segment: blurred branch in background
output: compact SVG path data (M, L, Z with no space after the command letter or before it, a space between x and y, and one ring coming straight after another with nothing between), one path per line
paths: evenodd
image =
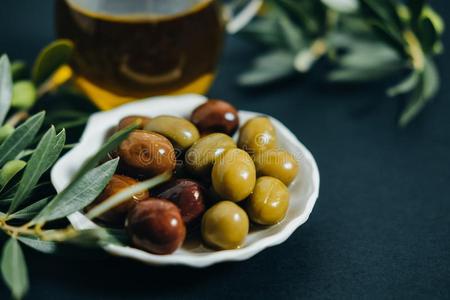
M266 0L265 5L259 16L248 25L240 34L244 38L266 45L267 51L255 59L251 68L237 79L240 84L246 86L255 86L267 84L301 73L309 73L319 59L326 59L330 65L326 78L330 82L350 82L354 83L384 79L394 79L401 75L405 77L386 92L389 97L407 95L406 105L399 119L399 126L407 126L436 94L439 89L439 74L434 62L434 57L443 52L441 37L444 30L444 22L425 0L410 0L406 2L394 0L326 0L319 1L307 0Z

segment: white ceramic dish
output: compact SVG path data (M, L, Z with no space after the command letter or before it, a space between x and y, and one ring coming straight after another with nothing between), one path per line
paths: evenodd
M202 246L201 242L195 243L189 243L170 255L155 255L130 247L124 247L110 244L106 246L105 250L115 255L132 258L153 265L185 265L193 267L205 267L217 263L227 261L238 261L248 259L268 247L282 243L301 225L306 222L312 210L319 193L319 173L315 160L311 154L292 133L280 122L272 118L272 122L276 128L280 146L294 154L299 161L301 168L296 180L290 185L291 200L289 209L286 217L281 223L271 227L254 229L249 234L244 245L239 249L232 250L214 251ZM135 114L154 116L162 114L168 114L188 117L195 107L207 100L199 95L185 95L181 96L174 96L160 97L134 102L109 111L96 113L91 116L88 122L79 144L58 161L51 172L51 180L58 193L69 184L71 178L84 161L98 150L104 141L104 137L108 130L117 124L122 117ZM78 229L85 229L97 226L78 212L69 216L70 222ZM248 111L239 111L239 116L242 124L250 118L261 114Z

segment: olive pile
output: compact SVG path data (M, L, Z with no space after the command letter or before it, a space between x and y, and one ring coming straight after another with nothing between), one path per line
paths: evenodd
M292 154L278 148L276 132L268 117L255 117L246 122L240 129L237 144L231 137L239 128L239 120L237 110L227 102L216 100L210 100L195 109L192 113L190 120L174 116L164 115L152 118L143 116L129 116L121 120L116 129L121 129L139 120L139 127L127 137L109 157L120 157L119 168L101 195L88 209L123 189L132 185L143 179L149 178L167 171L174 172L172 180L153 189L136 195L99 217L98 221L110 226L125 226L133 245L146 251L157 254L169 254L181 246L188 233L195 233L200 226L203 242L208 246L215 249L231 249L240 247L244 242L250 227L250 221L262 225L275 225L284 219L289 206L289 192L287 186L295 179L299 166Z

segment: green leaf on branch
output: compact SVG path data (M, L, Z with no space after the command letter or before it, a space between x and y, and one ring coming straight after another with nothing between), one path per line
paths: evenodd
M432 98L435 97L439 89L440 84L440 80L439 73L437 69L436 65L433 60L429 57L426 58L426 63L423 76L424 84L424 96L428 98Z
M31 117L25 122L21 125L0 145L0 166L1 166L8 161L14 158L31 143L42 125L45 116L45 112L41 112Z
M338 66L345 68L368 69L372 68L377 69L384 67L390 70L393 69L400 69L404 67L404 63L398 53L388 46L371 41L362 41L358 42L352 42L348 49L347 53L341 56L338 61Z
M63 65L68 63L71 57L73 51L74 45L70 40L61 39L53 42L44 48L39 54L36 60L32 69L32 78L35 84L39 85L49 79L56 70Z
M44 222L66 217L71 214L84 208L97 198L97 197L103 190L116 170L118 163L118 158L107 162L96 168L91 170L81 177L73 182L65 189L53 198L51 202L33 219L32 223L37 224L43 224Z
M430 58L427 58L427 63L426 63L424 71L420 74L420 78L412 93L411 97L408 101L406 107L402 113L399 120L399 125L403 127L407 126L423 109L427 103L431 101L436 94L438 90L440 81L438 72L436 66Z
M18 240L27 246L36 250L40 252L48 254L52 254L56 252L58 247L56 243L51 241L45 241L41 240L36 237L30 237L20 236L22 237L18 237Z
M2 125L5 119L10 108L11 101L12 97L12 80L10 67L10 63L8 58L5 54L0 57L0 125ZM1 151L0 154L1 156Z
M396 85L388 89L387 92L388 96L393 97L403 94L411 92L414 89L421 77L420 72L413 71L413 72L402 81Z
M76 180L85 174L85 173L93 168L113 150L115 150L120 143L127 138L130 132L137 128L138 124L135 123L113 134L101 147L95 154L86 161L78 171L72 180Z
M265 84L291 75L295 73L294 64L295 54L287 51L280 50L276 50L258 57L255 61L252 69L240 75L238 79L239 84L246 86L251 86Z
M276 19L265 17L267 18L259 19L253 21L243 29L239 32L239 36L250 39L257 42L268 46L272 46L276 47L282 43L283 41L282 37L278 34L277 29L277 23Z
M49 202L52 197L46 197L46 198L39 200L24 208L8 216L8 220L14 219L29 220L30 220L38 214Z
M105 245L109 243L120 244L120 242L115 239L115 237L110 234L107 229L98 227L100 228L87 229L83 230L78 230L76 235L65 240L63 242L79 246L86 247L92 247L101 246Z
M96 206L89 211L86 216L90 219L94 219L108 211L114 207L116 207L134 195L141 193L145 191L153 188L167 181L171 178L171 172L166 172L152 178L138 183L121 190L117 193L113 195Z
M362 6L368 13L372 15L372 17L388 25L393 32L398 32L400 33L404 26L399 15L397 11L396 3L390 0L361 0Z
M305 40L304 35L300 27L292 21L288 15L283 11L279 8L279 17L277 20L277 24L279 28L279 32L284 41L285 47L290 50L294 52L298 51L300 49L304 46Z
M334 70L327 74L327 78L329 81L336 82L362 82L379 80L399 70L396 68L391 69L384 67L378 68L343 68Z
M14 299L22 299L27 292L29 287L28 274L27 268L24 256L20 245L16 239L10 238L3 247L3 251L1 259L1 271L5 282L11 291Z
M57 135L54 127L51 127L44 135L30 159L28 163L16 193L9 209L9 213L15 212L15 211L23 202L38 182L40 178L53 164L59 156L65 143L65 131L63 130Z
M361 0L362 9L366 16L368 23L372 25L375 31L388 43L396 47L401 47L404 43L402 33L404 29L403 22L398 14L396 5L390 0Z

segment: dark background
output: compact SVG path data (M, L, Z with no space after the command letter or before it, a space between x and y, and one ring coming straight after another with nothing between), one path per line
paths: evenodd
M442 80L442 88L437 98L411 126L402 130L395 125L401 106L401 100L385 98L384 84L339 87L320 83L320 71L304 79L294 80L255 90L245 90L236 86L235 78L247 65L257 50L248 43L229 37L223 57L220 73L209 95L229 100L241 109L252 110L270 114L284 122L311 151L317 160L321 175L321 193L310 219L283 244L266 250L245 262L220 264L206 269L193 269L181 267L159 268L151 267L129 260L81 249L69 256L49 256L27 249L26 254L31 281L30 299L104 299L197 298L201 297L230 298L240 297L279 298L401 298L413 296L417 298L450 298L450 89L450 60L446 53L438 59ZM53 39L52 1L32 1L2 0L0 4L0 52L6 52L12 57L32 61L40 48ZM435 6L445 19L450 19L450 7L446 1L434 1ZM4 285L0 285L0 299L8 298L8 293ZM444 36L447 53L450 48L449 31Z

